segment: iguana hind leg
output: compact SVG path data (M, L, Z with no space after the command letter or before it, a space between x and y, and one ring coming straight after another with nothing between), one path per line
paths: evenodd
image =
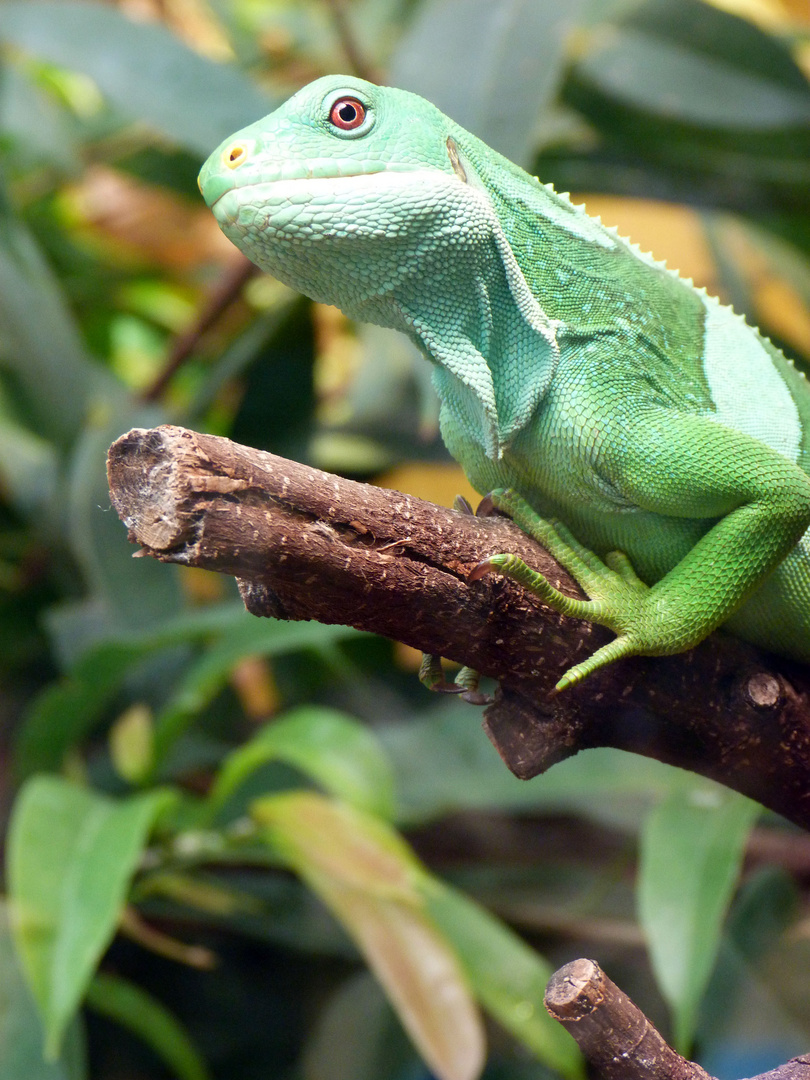
M453 682L448 682L445 677L440 656L433 654L423 653L419 671L419 680L429 690L441 693L459 694L463 700L475 705L486 705L492 702L493 696L479 692L480 673L466 665L459 670ZM455 495L454 508L457 512L473 516L488 516L491 504L486 497L475 512L465 496Z

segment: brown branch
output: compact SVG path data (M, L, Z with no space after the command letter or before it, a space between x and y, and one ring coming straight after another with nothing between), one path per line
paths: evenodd
M668 1045L653 1025L631 1000L604 973L594 961L580 958L562 967L550 978L545 997L545 1004L549 1014L566 1028L576 1041L596 1080L711 1080L710 1076L698 1065L682 1057ZM803 1055L751 1080L810 1080L810 1055Z
M327 7L331 13L332 21L346 57L352 69L353 74L372 82L380 82L381 74L365 57L351 29L347 8L345 0L327 0Z
M159 400L172 378L195 351L204 335L217 323L241 294L247 282L259 272L256 266L243 257L225 276L211 296L196 322L190 329L176 338L163 368L150 386L145 389L141 396L143 401L150 402Z
M699 1066L683 1058L672 1049L642 1012L604 973L593 960L579 959L565 965L552 976L546 989L545 1006L550 1015L564 1026L574 1038L597 1077L610 1080L710 1080L709 1075Z
M501 682L496 698L485 714L485 729L509 768L520 778L529 778L586 747L611 746L640 753L706 775L752 797L804 827L810 827L810 672L798 665L764 654L728 636L716 634L686 655L668 658L637 658L612 665L559 696L551 690L564 669L611 637L607 630L560 617L514 583L492 575L479 582L468 582L470 569L495 551L514 551L565 592L578 596L577 588L545 551L504 518L476 518L404 495L353 482L215 437L168 426L129 432L111 447L108 465L112 501L143 552L164 561L204 567L236 576L247 607L253 614L354 625L469 665Z

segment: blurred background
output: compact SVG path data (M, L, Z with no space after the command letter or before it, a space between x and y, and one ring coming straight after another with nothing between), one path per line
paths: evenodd
M0 1L0 797L11 913L0 907L0 1080L150 1080L163 1077L316 1080L464 1080L479 1071L481 1030L487 1028L487 1080L582 1075L575 1051L542 1014L542 986L553 968L580 955L596 958L672 1040L723 1079L758 1073L810 1048L810 838L738 798L651 761L593 750L526 784L509 775L480 729L480 710L427 693L415 678L419 657L403 647L344 628L250 619L230 579L136 559L106 493L105 452L128 428L174 422L446 504L471 489L440 443L429 366L401 336L351 323L252 270L221 235L195 188L200 164L219 142L319 75L342 71L420 92L473 132L749 317L805 371L810 356L810 4L803 0L189 0ZM458 992L449 1006L424 972L432 963Z

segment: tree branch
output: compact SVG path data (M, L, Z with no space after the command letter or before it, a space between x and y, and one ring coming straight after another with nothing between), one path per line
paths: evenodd
M501 682L495 701L485 712L484 728L510 769L524 780L587 747L611 746L650 756L708 776L750 796L802 826L810 827L810 673L799 665L763 654L730 636L716 634L686 655L668 658L636 658L614 664L559 696L552 689L565 668L609 639L609 631L560 616L512 582L492 575L471 584L467 575L480 560L498 551L514 551L571 596L582 593L546 552L504 517L476 518L402 494L360 484L216 437L167 426L129 432L110 447L108 471L113 504L128 528L130 540L159 560L203 567L236 576L248 610L257 615L354 625L471 666Z
M595 1080L711 1080L710 1076L698 1065L682 1057L668 1045L645 1015L604 973L593 960L579 959L565 965L551 977L546 991L545 1002L548 1012L571 1033L590 1066ZM803 1055L751 1080L810 1080L810 1055Z
M150 402L159 400L173 377L195 351L204 335L216 324L241 294L247 282L259 272L257 267L243 256L238 262L224 277L209 299L194 325L175 339L164 367L149 387L144 390L141 396L143 401Z

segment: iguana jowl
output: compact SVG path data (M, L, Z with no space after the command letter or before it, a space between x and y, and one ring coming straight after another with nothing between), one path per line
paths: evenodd
M571 601L510 555L495 555L486 565L514 577L566 614L609 626L617 638L562 677L560 690L614 659L634 654L673 654L691 648L720 624L744 638L802 661L810 659L810 386L776 348L740 318L494 151L417 95L344 76L327 76L305 87L274 113L233 136L212 154L200 174L200 189L225 234L261 268L314 299L338 306L350 317L405 331L433 363L444 441L478 492L487 493L571 572L591 599Z

